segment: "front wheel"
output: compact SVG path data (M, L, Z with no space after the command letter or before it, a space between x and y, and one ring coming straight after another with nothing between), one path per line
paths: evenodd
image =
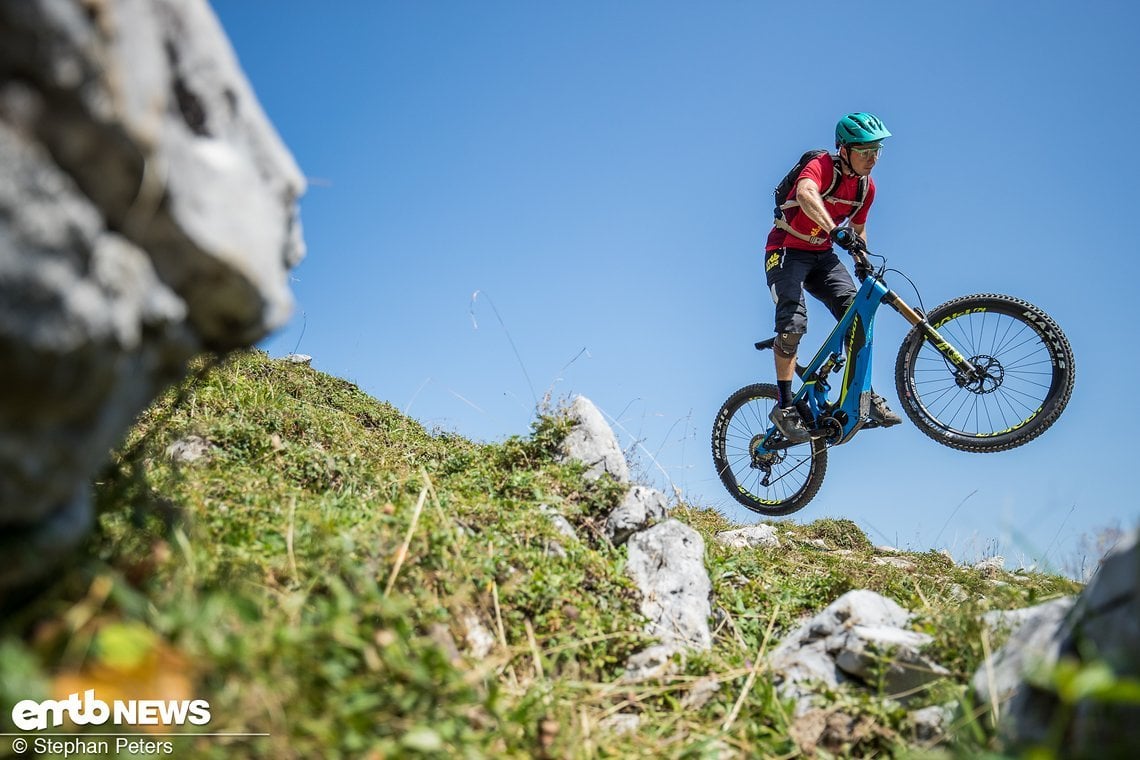
M974 377L966 378L931 342L920 326L913 328L902 343L895 366L896 388L907 415L921 431L935 441L956 449L974 452L994 452L1021 446L1042 434L1055 422L1069 401L1076 373L1070 344L1058 325L1043 311L1024 301L1004 295L985 294L961 297L936 307L926 320L978 370Z
M777 387L771 384L754 384L736 391L723 405L716 416L712 433L712 456L720 479L732 496L750 510L769 516L783 516L803 508L820 489L826 469L826 444L820 439L770 451L759 447L771 426L768 417L777 400Z

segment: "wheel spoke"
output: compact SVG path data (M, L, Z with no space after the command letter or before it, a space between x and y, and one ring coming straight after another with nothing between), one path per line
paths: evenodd
M925 427L929 420L931 436L959 447L986 451L991 444L948 441L942 434L956 434L970 438L984 438L1017 431L1040 415L1057 393L1062 380L1068 384L1061 407L1071 391L1071 375L1061 369L1071 358L1056 355L1054 344L1043 339L1037 325L1030 320L1048 317L1025 317L1034 307L1004 296L976 296L951 302L932 313L931 323L937 323L937 312L954 315L938 325L939 334L973 364L979 374L970 379L963 377L947 358L917 331L904 347L910 356L907 377L899 376L900 394L905 391L917 401L917 409L907 409L913 419Z
M810 442L772 451L762 451L754 456L751 447L759 444L772 426L767 417L775 402L776 388L770 385L755 385L737 392L725 405L718 416L718 426L714 429L713 454L719 476L732 496L749 508L762 513L776 515L786 514L805 505L819 488L825 466L825 446L820 442ZM721 439L716 439L716 430L720 430Z

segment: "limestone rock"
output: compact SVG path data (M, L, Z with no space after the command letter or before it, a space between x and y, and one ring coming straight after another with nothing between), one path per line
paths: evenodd
M780 544L776 528L770 525L758 524L738 529L720 532L716 534L716 540L727 547L740 549L751 548L778 548Z
M177 464L195 462L206 456L209 452L210 447L208 441L200 436L191 435L173 442L166 448L165 453L168 458Z
M616 480L624 483L629 481L628 464L613 432L596 406L587 398L579 396L572 403L567 413L574 426L563 442L559 461L579 461L587 466L586 478L595 480L607 473Z
M627 572L644 595L640 609L649 621L646 632L659 638L661 643L683 649L708 650L712 641L708 621L711 613L709 600L711 585L704 563L704 544L701 535L673 518L646 530L636 533L629 539Z
M635 532L644 530L664 519L667 512L666 498L661 492L651 488L639 485L631 487L622 502L607 518L604 524L604 533L615 546L625 543Z
M777 676L780 696L796 699L798 716L810 711L815 683L833 687L850 679L869 680L873 664L880 656L887 659L882 686L887 695L903 694L947 673L944 669L920 653L921 648L930 641L930 637L907 629L911 614L890 599L869 590L854 590L845 594L785 637L769 656L769 664Z
M139 412L169 384L184 376L187 360L204 349L226 350L250 345L284 322L292 308L287 273L303 256L297 201L305 186L301 174L259 107L207 0L21 0L0 5L0 219L0 428L0 591L39 579L81 542L92 522L88 484Z

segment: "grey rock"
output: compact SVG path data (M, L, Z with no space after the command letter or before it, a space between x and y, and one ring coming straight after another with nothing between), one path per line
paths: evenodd
M948 730L954 718L955 708L947 705L935 705L912 711L907 715L914 729L916 741L926 744L935 744L946 738Z
M305 185L299 171L262 112L206 0L23 0L0 3L0 224L0 352L5 358L0 380L0 552L7 566L0 573L0 593L44 576L84 538L92 517L87 484L137 415L164 387L184 376L187 360L204 349L231 349L252 344L283 323L291 309L287 272L304 255L296 202Z
M1067 596L1025 610L986 615L984 623L993 629L1009 627L1011 632L1006 642L974 675L972 684L978 704L991 705L1000 717L999 731L1008 742L1037 741L1046 737L1051 719L1051 695L1041 692L1024 681L1033 670L1051 668L1058 661L1064 642L1064 622L1076 600Z
M1063 597L1031 607L1012 610L992 610L983 614L981 618L984 625L991 634L1003 632L1011 634L1021 629L1027 622L1038 628L1044 626L1057 629L1076 601L1076 597Z
M538 509L545 514L555 528L559 533L567 538L577 541L578 537L571 523L553 507L547 504L541 504Z
M1004 571L1005 558L1000 555L996 555L973 564L972 567L980 572L987 577L992 578Z
M704 546L701 534L673 518L633 535L628 540L628 559L626 571L642 593L641 613L648 619L647 632L659 639L662 644L683 649L708 650L711 646L711 634L708 623L711 612L709 600L711 585L704 563Z
M1064 654L1080 658L1086 665L1093 656L1107 666L1117 678L1140 681L1140 652L1137 648L1140 632L1140 530L1132 530L1102 561L1095 575L1078 599L1068 618ZM1079 757L1133 750L1140 745L1140 707L1135 704L1109 704L1090 699L1077 704L1070 737L1072 752Z
M305 366L310 366L312 361L312 355L291 353L281 358L283 362L298 364Z
M906 571L910 571L916 569L916 565L911 561L905 558L896 556L877 556L872 558L872 563L876 565L892 567Z
M949 675L949 671L922 654L920 650L933 641L932 636L891 626L876 625L853 625L845 630L828 638L824 645L827 652L835 658L836 665L844 672L883 690L885 695L904 702L931 682Z
M165 451L166 456L175 463L189 463L197 461L208 454L210 447L206 439L196 435L191 435L176 441L169 445Z
M579 540L571 523L555 509L548 504L540 504L539 511L544 514L558 532L565 537L574 541ZM568 554L564 547L558 542L552 541L547 543L545 550L547 556L566 558Z
M637 485L630 488L620 505L611 512L603 526L607 538L616 546L623 544L633 533L644 530L664 519L667 513L666 497L660 491L644 486Z
M631 684L653 679L658 679L674 673L678 667L673 658L680 650L673 644L659 644L650 647L629 657L626 663L622 681Z
M625 735L635 733L639 730L641 723L641 715L638 713L626 713L621 712L610 715L599 722L599 728L603 731L611 733L615 735Z
M467 651L473 658L481 660L487 657L493 650L497 642L494 636L475 613L469 611L461 619Z
M284 321L292 306L285 273L303 257L297 201L305 186L302 175L262 111L209 4L203 0L109 0L94 5L73 0L29 0L0 6L0 81L21 80L27 87L7 114L32 139L45 146L106 220L150 256L159 275L189 306L191 322L211 347L248 346Z
M930 638L906 629L911 617L907 611L892 600L869 590L855 590L847 593L787 635L769 656L769 664L776 675L778 690L782 697L796 699L796 715L805 715L812 707L812 699L818 684L832 687L852 679L867 679L872 671L871 665L878 657L886 657L884 690L890 694L906 693L946 673L941 667L918 652Z
M694 681L681 700L681 708L685 710L698 710L708 703L720 689L720 681L711 677L703 677Z
M588 398L577 396L567 411L567 415L575 424L563 442L558 459L563 462L576 461L586 465L585 478L595 480L607 473L617 481L624 483L629 481L628 464L613 432L596 406Z
M1140 546L1137 542L1138 531L1133 531L1105 556L1096 573L1080 596L1073 611L1073 636L1095 645L1098 655L1119 673L1127 669L1135 671L1138 662L1136 646L1140 639Z
M716 533L716 541L728 547L740 549L753 548L778 548L780 544L776 528L770 525L759 524L737 529Z

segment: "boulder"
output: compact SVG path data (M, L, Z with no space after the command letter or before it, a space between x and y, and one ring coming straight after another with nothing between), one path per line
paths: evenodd
M596 406L588 398L577 396L567 411L567 416L573 423L573 427L562 443L558 458L562 462L575 461L583 463L587 468L585 475L587 479L596 480L606 473L617 481L624 483L629 481L628 464L613 432Z
M662 644L680 649L708 650L713 640L709 628L711 584L704 563L704 544L700 533L674 519L669 519L649 529L635 533L628 539L628 560L626 570L642 593L641 611L648 619L647 632L659 639Z
M623 544L636 532L644 530L664 519L667 513L666 496L655 489L640 485L630 488L620 505L612 511L605 521L603 528L608 539L616 546Z
M41 579L86 536L93 519L88 485L137 415L160 391L184 375L188 359L203 350L226 350L251 345L282 324L292 310L287 271L303 256L297 201L305 186L301 173L265 117L207 0L25 0L0 3L0 220L0 355L0 557L0 602L11 588Z
M894 601L869 590L855 590L848 592L786 636L769 656L769 664L777 678L777 688L782 697L796 699L796 715L803 715L812 709L812 700L817 684L832 687L853 679L881 689L885 695L904 698L926 684L947 674L946 670L920 653L932 637L907 629L911 615Z
M1140 744L1140 708L1132 700L1114 701L1098 693L1096 684L1106 688L1118 683L1140 681L1140 658L1135 645L1140 638L1140 548L1135 530L1106 555L1095 575L1077 599L1060 599L1004 619L1019 624L1006 644L974 675L973 684L978 700L997 705L998 733L1010 747L1023 747L1057 736L1064 736L1064 756L1124 756ZM1074 696L1074 704L1065 705L1048 683L1050 675L1063 659L1069 668L1083 669L1089 676L1083 680L1088 693Z

